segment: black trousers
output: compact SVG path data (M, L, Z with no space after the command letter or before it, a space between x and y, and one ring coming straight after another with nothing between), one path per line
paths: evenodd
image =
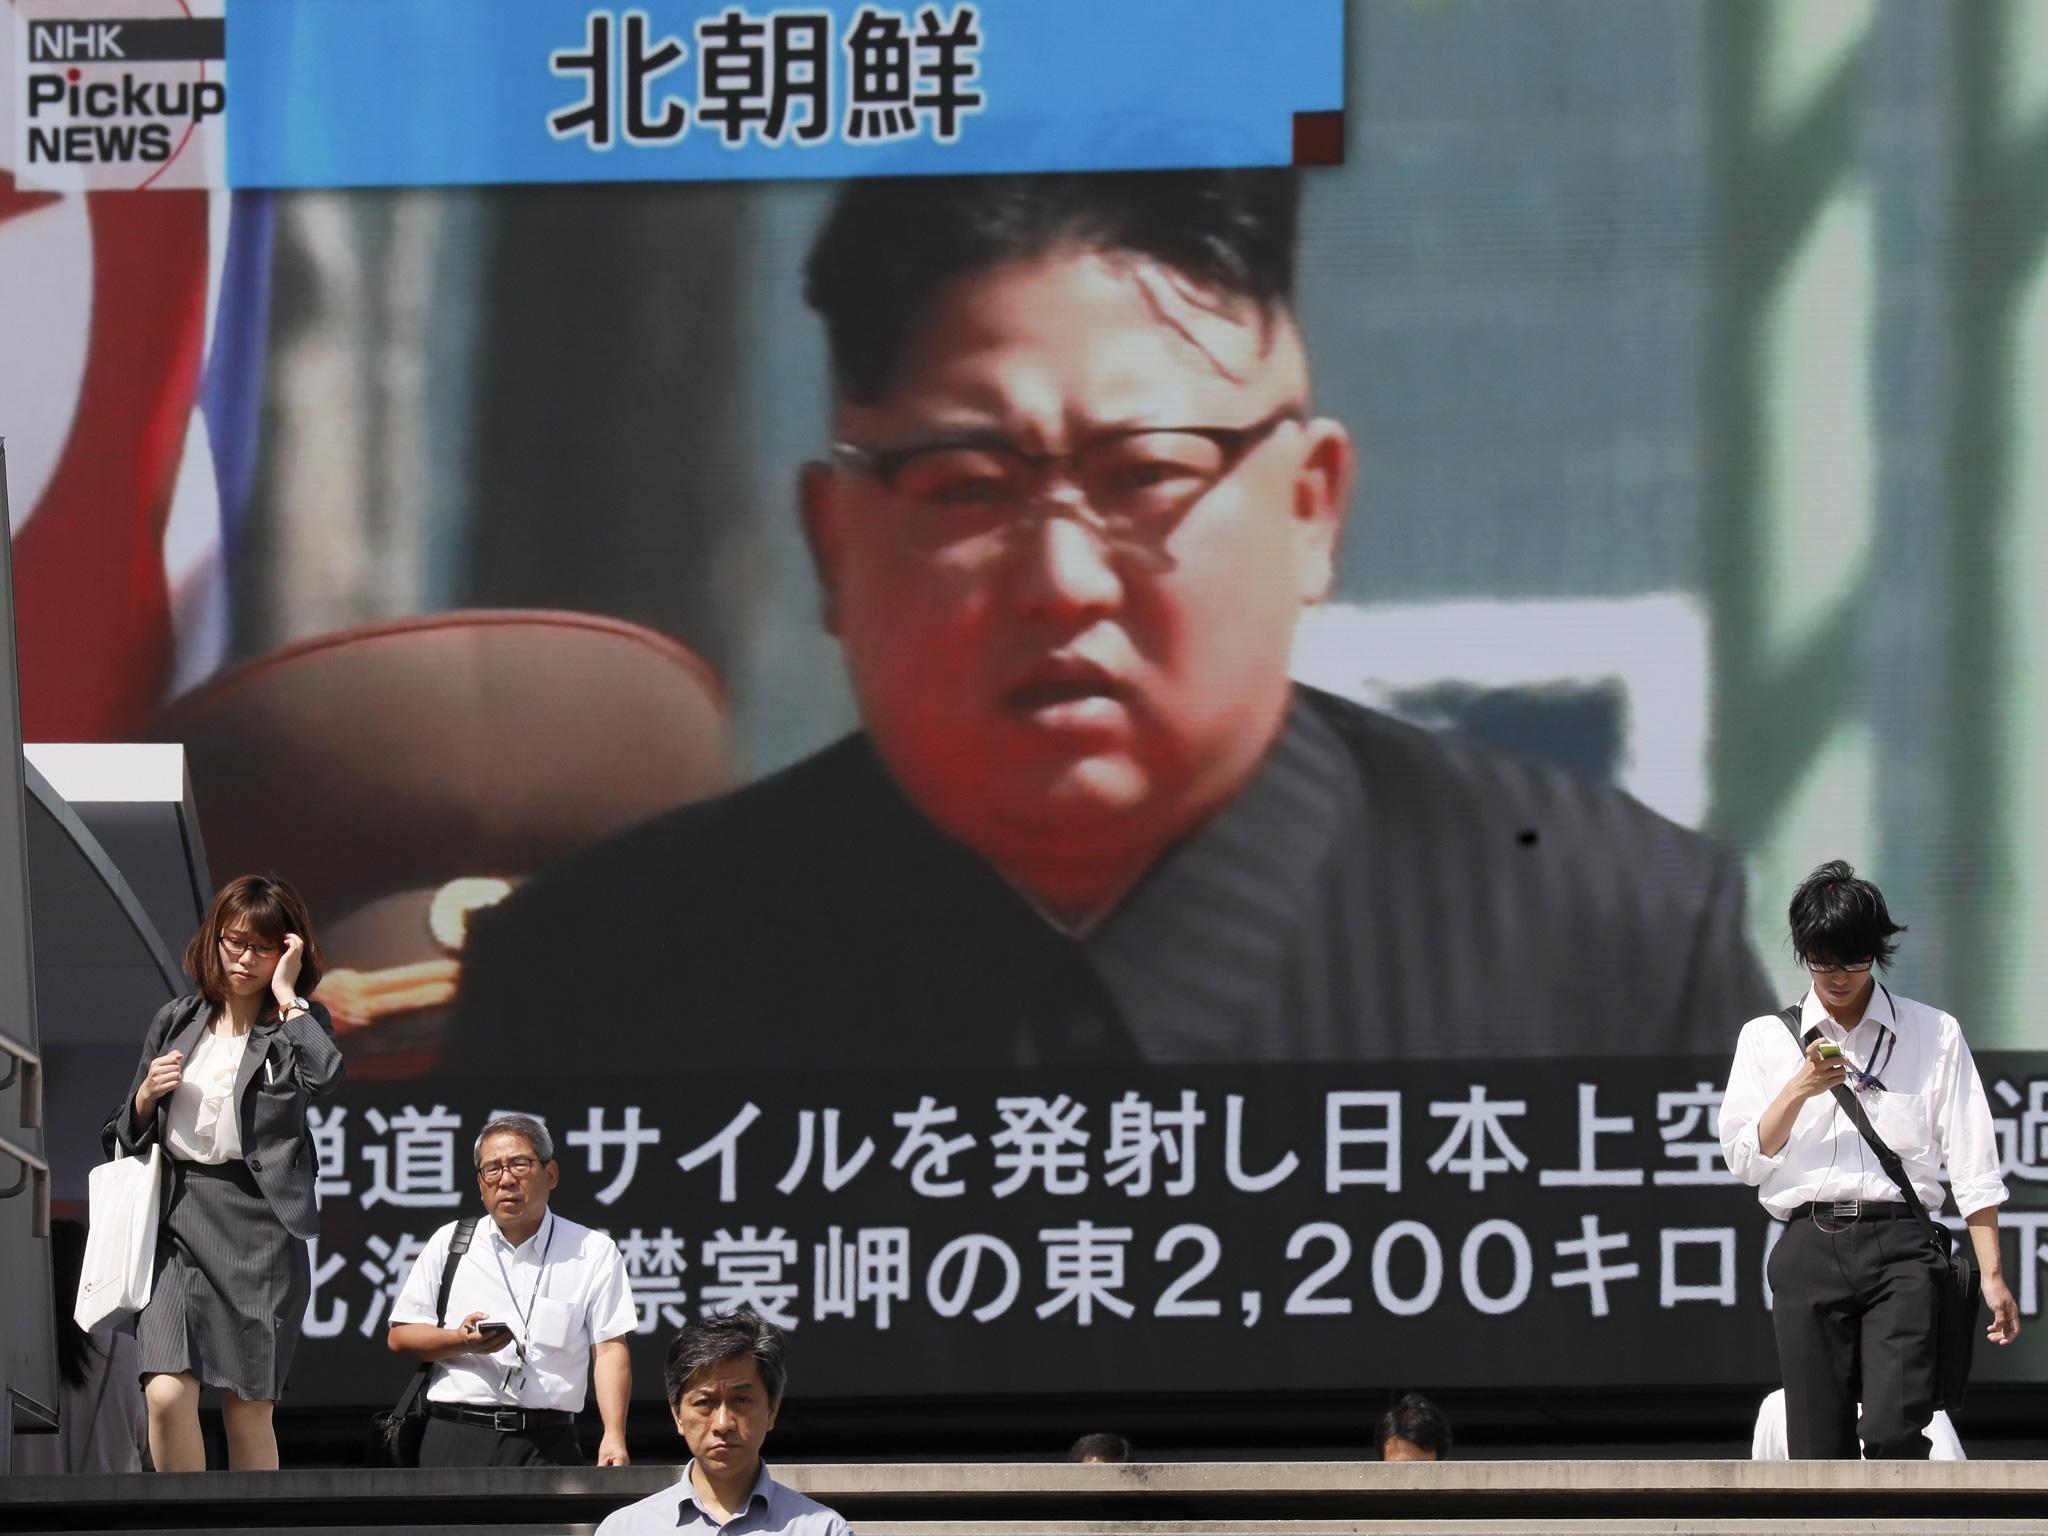
M573 1423L543 1426L522 1432L502 1432L486 1427L429 1417L422 1438L419 1466L426 1468L537 1466L578 1466L585 1465Z
M1862 1219L1833 1234L1802 1216L1788 1223L1769 1260L1774 1326L1786 1397L1788 1445L1791 1459L1926 1459L1931 1449L1923 1431L1935 1409L1939 1271L1916 1220Z

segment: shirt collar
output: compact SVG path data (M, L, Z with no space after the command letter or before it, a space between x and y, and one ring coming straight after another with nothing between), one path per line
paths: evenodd
M1807 1028L1819 1026L1825 1035L1854 1034L1854 1029L1844 1030L1828 1011L1810 986L1802 1002L1802 1024ZM1856 1028L1867 1022L1875 1022L1882 1027L1897 1028L1897 1016L1894 1002L1883 983L1873 985L1872 995Z
M678 1506L677 1526L686 1524L693 1509L709 1524L722 1529L721 1525L701 1501L694 1485L693 1472L695 1462L693 1457L685 1466L680 1483L683 1496ZM741 1508L733 1512L732 1521L737 1521L753 1508L756 1501L772 1502L772 1491L775 1485L766 1462L762 1460L759 1464L756 1481Z
M515 1245L507 1240L495 1220L491 1221L493 1241L506 1253L516 1256L524 1252L540 1252L542 1244L557 1219L551 1207L544 1214L543 1221L523 1243Z

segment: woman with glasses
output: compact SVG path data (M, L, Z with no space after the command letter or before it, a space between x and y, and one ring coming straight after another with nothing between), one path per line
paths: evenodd
M320 954L303 899L282 879L244 875L218 892L183 958L197 990L164 1006L148 1027L132 1087L102 1132L109 1156L160 1147L166 1164L152 1294L136 1328L153 1463L159 1472L206 1469L197 1409L203 1384L219 1389L231 1468L261 1470L279 1465L271 1412L283 1389L311 1289L306 1240L318 1234L308 1104L343 1080L344 1067L326 1008L306 1001L322 973Z

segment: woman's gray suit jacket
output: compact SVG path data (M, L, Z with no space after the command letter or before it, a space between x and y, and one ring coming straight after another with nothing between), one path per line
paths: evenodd
M307 1116L309 1098L328 1092L343 1080L345 1069L328 1011L315 1000L307 1012L282 1023L273 1012L252 1028L237 1075L236 1098L244 1160L282 1225L295 1237L312 1238L319 1232L314 1190L317 1159L310 1140ZM194 995L177 998L158 1011L145 1035L140 1060L126 1096L105 1125L102 1139L107 1155L142 1153L163 1135L168 1113L168 1096L157 1104L154 1115L139 1135L131 1135L133 1102L152 1061L170 1049L182 1050L188 1062L211 1010L202 997ZM162 1191L168 1203L173 1181L165 1178Z

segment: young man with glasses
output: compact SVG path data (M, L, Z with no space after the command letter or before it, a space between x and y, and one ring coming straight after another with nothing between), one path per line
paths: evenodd
M507 1114L485 1124L474 1145L480 1193L488 1215L457 1262L443 1323L435 1306L456 1223L444 1225L429 1238L394 1301L387 1334L390 1349L411 1359L440 1364L427 1388L428 1417L419 1464L437 1467L584 1464L573 1424L593 1375L603 1432L598 1465L626 1466L625 1421L632 1383L627 1342L639 1321L622 1256L611 1238L550 1211L548 1197L560 1179L550 1133L540 1121Z
M1857 1458L1884 1459L1926 1459L1937 1384L1938 1287L1947 1279L1908 1203L1833 1093L1850 1086L1878 1136L1900 1157L1919 1200L1931 1214L1942 1209L1944 1161L1980 1267L1990 1341L2008 1344L2019 1334L2018 1310L2002 1277L1997 1210L2007 1197L1985 1092L1955 1018L1891 992L1873 974L1891 962L1899 932L1878 889L1839 860L1818 867L1794 893L1789 912L1793 950L1811 977L1798 1022L1804 1049L1775 1014L1751 1019L1740 1036L1718 1122L1725 1163L1785 1226L1769 1260L1773 1321L1784 1382L1788 1442L1792 1459Z
M561 1018L602 1018L611 1045L678 1069L702 1032L768 1031L781 1059L810 1070L1101 1062L1274 1062L1545 1053L1616 1055L1723 1049L1728 1022L1768 996L1743 937L1740 869L1728 855L1612 790L1422 731L1289 680L1297 621L1331 589L1356 459L1346 426L1317 410L1294 296L1295 176L1267 171L886 180L850 184L811 249L807 296L827 327L834 394L827 449L801 477L801 513L829 631L839 640L863 729L775 777L640 827L540 877L472 924L451 1061L501 1050L508 1030L541 1046Z

